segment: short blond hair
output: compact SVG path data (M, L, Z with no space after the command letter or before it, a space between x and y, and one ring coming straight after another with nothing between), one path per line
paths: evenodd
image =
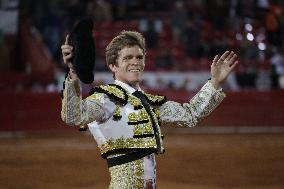
M124 48L125 47L132 47L137 45L138 47L142 49L144 56L146 51L145 46L145 38L139 32L133 31L127 31L123 30L125 31L120 32L120 34L114 38L112 40L107 46L106 49L106 61L107 65L114 64L118 63L116 62L118 57L118 52Z

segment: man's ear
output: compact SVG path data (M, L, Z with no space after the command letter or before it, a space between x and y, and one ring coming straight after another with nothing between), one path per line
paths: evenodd
M117 66L114 64L109 64L108 66L110 70L114 73L117 71Z

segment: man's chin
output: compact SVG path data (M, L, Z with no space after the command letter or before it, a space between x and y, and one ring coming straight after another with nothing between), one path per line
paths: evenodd
M128 84L132 86L136 86L139 85L140 81L141 83L141 78L136 78L138 79L128 80Z

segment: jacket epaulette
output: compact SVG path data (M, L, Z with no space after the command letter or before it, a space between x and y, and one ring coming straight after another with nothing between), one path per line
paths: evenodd
M166 96L157 95L147 94L149 93L144 93L147 100L150 105L156 106L160 106L164 104L167 100Z
M128 96L127 91L120 86L118 85L113 84L109 84L107 85L103 85L97 86L90 91L90 95L94 94L95 92L102 93L106 94L111 100L116 101L122 104L122 105L126 105L128 101Z

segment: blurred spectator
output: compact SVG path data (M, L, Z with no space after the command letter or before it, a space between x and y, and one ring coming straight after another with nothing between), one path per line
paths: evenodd
M280 28L279 22L277 16L278 7L272 6L269 11L266 15L265 19L266 33L267 38L268 42L275 46L276 45L278 45L279 38Z
M4 31L3 33L2 29L0 29L0 48L4 42Z
M202 50L200 35L200 31L199 29L193 21L189 20L186 22L186 26L183 32L183 35L185 39L184 42L185 42L184 46L185 46L187 56L195 58L199 58L201 56Z
M162 79L163 78L158 77L156 79L156 85L154 89L163 90L167 89L168 87L167 83Z
M256 15L258 19L262 20L268 10L269 10L270 4L269 0L256 0L255 7L256 5Z
M126 19L127 11L128 0L110 0L111 6L112 4L112 9L114 20L124 20Z
M70 0L67 5L67 8L65 3L66 10L66 14L64 20L66 21L62 23L66 23L65 28L69 31L78 20L82 19L82 17L86 16L86 3L85 5L84 1L76 0Z
M281 12L279 16L278 17L280 29L280 33L279 46L280 49L284 49L284 12L282 9Z
M43 93L44 91L44 87L41 83L37 81L33 81L32 85L31 90L33 93Z
M244 50L243 51L243 57L244 59L254 61L255 59L255 61L259 60L259 50L256 43L252 42L247 42L243 44L247 44L243 46Z
M151 26L153 28L151 29L158 33L160 34L161 33L163 29L163 25L162 21L158 18L156 18L152 15L149 15L149 18L144 18L144 17L140 19L139 24L139 31L143 32L143 33L150 29Z
M279 88L284 89L284 82L283 84L284 76L284 58L283 54L280 53L277 48L274 47L272 50L272 55L270 59L270 60L272 67L271 74L272 88Z
M107 1L103 0L92 0L87 3L87 5L86 12L87 16L93 18L94 21L99 22L104 21L108 22L112 21L112 17L113 17L111 9L111 6Z
M213 39L212 40L210 47L211 47L210 50L210 57L214 57L217 54L222 54L222 52L223 52L227 49L229 49L227 45L228 45L227 37L222 35L222 33L218 31L215 31L215 35Z
M155 4L154 11L156 10L163 11L168 11L169 8L172 2L172 0L153 0L154 4Z
M43 38L44 43L45 42L53 57L57 57L58 59L60 58L58 52L61 43L60 38L61 40L61 31L62 31L60 22L60 18L57 14L57 13L53 7L49 7L48 6L47 11L41 22L41 30Z
M175 40L181 40L182 38L182 32L184 31L184 27L186 24L187 18L188 20L187 12L184 6L184 2L179 0L174 2L174 8L171 14L171 24Z
M173 57L171 55L169 50L165 48L163 49L161 49L158 55L155 60L155 69L158 71L168 71L172 70L174 64L173 61Z
M214 1L210 0L206 0L206 3L208 11L208 17L211 22L217 30L223 30L226 22L226 20L229 14L230 9L229 2L231 1L225 0L218 0Z
M271 84L270 73L265 71L262 71L262 70L258 72L258 76L256 82L256 89L260 91L267 91L271 89Z
M247 18L245 17L252 18L253 18L255 14L254 7L255 7L254 2L255 4L255 0L238 0L236 8L237 8L236 11L237 15L241 17L242 18Z
M236 17L236 12L238 1L239 0L230 0L229 11L229 16L232 17Z
M246 60L241 60L241 64L239 64L239 72L236 73L236 79L239 86L243 89L255 89L256 87L256 81L258 73L258 71L256 65L254 61Z
M151 18L149 19L142 19L140 22L139 26L139 30L144 33L144 35L146 42L147 48L151 49L156 48L158 44L159 34L161 31L161 21L157 19Z
M60 90L58 86L59 86L58 83L58 81L57 80L53 80L55 81L51 83L46 86L46 92L49 93L53 93L61 91Z
M196 85L195 87L192 81L192 79L189 75L184 81L183 85L182 83L181 89L183 89L187 91L191 92L196 90Z

